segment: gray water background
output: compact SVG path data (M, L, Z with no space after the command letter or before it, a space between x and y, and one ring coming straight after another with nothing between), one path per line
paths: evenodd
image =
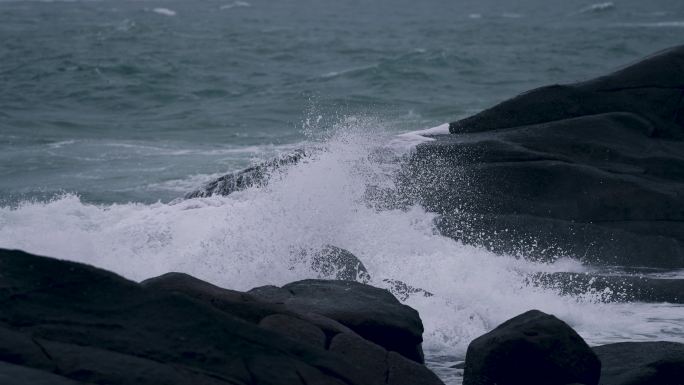
M97 203L169 201L214 175L241 168L297 146L309 139L303 133L307 121L321 131L347 116L372 116L387 130L399 132L424 128L466 116L527 90L545 84L572 82L600 75L648 54L684 41L684 2L676 0L628 0L601 3L573 0L526 0L517 2L494 0L409 0L339 1L302 0L198 1L180 0L106 1L0 1L0 203L7 205L28 199L46 200L65 192L78 193L84 201Z

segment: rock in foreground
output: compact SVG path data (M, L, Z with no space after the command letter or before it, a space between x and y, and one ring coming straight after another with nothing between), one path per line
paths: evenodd
M137 284L109 272L81 264L40 257L17 251L0 250L0 379L9 379L9 384L61 383L152 384L388 384L392 385L441 384L440 380L424 366L397 353L394 346L383 346L362 337L363 327L354 330L355 325L345 326L346 319L335 320L333 313L315 313L323 299L315 296L299 296L296 307L276 300L283 290L275 287L269 301L260 296L220 288L184 274L172 273ZM403 310L386 316L395 318L393 333L404 324L412 326L415 320L397 320L410 312L387 292L357 283L346 288L349 297L371 295L373 301L388 311ZM306 292L308 284L325 291L326 281L292 283L295 291ZM369 318L359 325L377 325L374 315L369 313ZM360 321L363 311L348 309ZM355 306L354 300L345 302L347 306ZM337 282L331 281L334 292ZM415 328L405 334L413 335Z
M283 296L278 299L278 303L282 303L288 308L304 314L312 313L322 315L335 320L349 328L364 338L414 361L423 363L422 340L423 326L418 314L414 309L402 304L388 291L352 281L305 280L286 285L282 288ZM258 296L259 288L249 292Z
M464 372L464 385L562 385L571 384L598 385L601 364L595 354L578 334L564 322L551 315L535 310L531 310L505 322L490 332L472 341L467 350Z

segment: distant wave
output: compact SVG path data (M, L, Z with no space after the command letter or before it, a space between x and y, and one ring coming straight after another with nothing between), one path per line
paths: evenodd
M603 2L601 3L597 3L593 4L581 9L578 13L589 13L602 12L611 10L615 8L615 6L613 2Z
M391 57L384 58L378 62L362 66L348 68L324 73L315 77L314 80L336 78L342 76L356 76L380 74L386 71L397 71L396 63L402 63L420 56L427 54L428 50L424 48L415 48L403 54ZM413 75L422 76L425 74L419 71L414 71L410 73L403 71L401 76L409 76Z
M196 188L224 175L226 173L215 173L213 174L195 174L185 178L175 179L155 183L151 183L145 186L145 189L152 191L170 191L175 192L181 195Z
M664 21L662 22L656 22L634 23L627 23L619 24L619 26L628 27L633 27L656 28L684 28L684 21Z
M173 10L166 8L154 8L152 11L158 14L168 16L175 16L176 14L177 13Z
M60 148L64 146L71 145L76 143L76 140L63 140L65 141L61 141L50 143L47 145L51 148Z
M228 4L223 5L219 7L219 9L224 10L225 10L237 7L251 7L251 4L247 2L243 1L235 1L235 2Z
M352 73L361 72L377 68L379 64L371 64L371 65L356 67L338 71L334 71L328 72L320 76L322 78L332 78Z

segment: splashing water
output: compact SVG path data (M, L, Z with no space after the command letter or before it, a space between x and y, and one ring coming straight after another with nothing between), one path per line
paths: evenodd
M418 310L425 325L425 348L432 354L447 354L463 358L468 342L506 319L532 308L555 314L577 329L591 343L627 340L667 339L684 341L682 308L671 304L604 303L602 293L589 293L577 297L561 296L555 290L526 286L526 275L533 272L582 271L583 267L574 260L564 259L551 264L532 263L523 259L495 255L482 248L467 245L439 235L433 227L435 216L416 205L401 209L378 209L368 201L368 186L392 187L392 173L399 165L378 161L373 155L380 146L393 143L390 150L399 155L417 142L417 134L396 137L379 128L381 124L371 119L348 118L323 144L313 157L277 172L266 187L246 189L226 197L200 198L169 203L92 205L81 201L77 195L67 194L46 202L27 202L0 208L0 247L21 249L34 253L83 262L114 271L130 279L141 280L171 271L183 271L223 287L242 290L265 284L281 285L292 281L317 276L305 265L292 262L300 250L329 244L349 250L362 260L372 277L371 285L387 286L383 279L395 279L434 293L433 297L411 296L406 302Z

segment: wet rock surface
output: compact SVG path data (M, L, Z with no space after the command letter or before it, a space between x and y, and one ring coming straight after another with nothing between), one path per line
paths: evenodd
M429 209L442 215L438 225L443 234L470 243L485 245L497 252L518 253L545 259L559 255L582 256L586 262L610 265L684 268L684 45L659 53L609 75L582 83L544 87L530 91L473 116L450 124L451 134L433 136L434 141L419 144L407 170L407 193L412 194Z
M676 342L657 341L651 342L621 342L589 348L583 340L567 325L553 316L533 310L508 320L490 332L472 341L469 347L464 367L464 385L481 385L496 384L501 385L534 384L634 385L684 385L684 344Z
M684 344L672 342L657 341L659 342L629 342L610 344L592 348L602 362L600 385L675 385L684 383Z
M551 315L535 310L531 310L507 321L488 333L472 341L467 350L464 372L464 385L535 385L562 385L575 383L589 385L598 385L601 363L595 354L578 334L564 322Z
M185 195L185 199L208 197L215 195L227 195L254 186L262 186L267 183L274 172L285 166L295 164L301 161L309 154L304 150L296 150L291 153L283 155L272 160L260 163L242 170L227 174L209 182L200 188Z
M684 279L665 279L626 275L604 275L585 273L555 272L557 273L540 273L530 276L528 282L534 285L549 288L559 289L560 293L566 295L576 295L586 293L595 293L602 296L606 300L627 302L628 301L655 302L684 303Z
M422 326L416 312L400 303L388 292L359 283L317 280L296 282L283 288L265 287L246 293L220 288L185 274L171 273L137 284L106 271L85 265L32 255L18 251L0 250L0 379L10 379L9 384L63 383L152 384L409 384L442 384L440 380L414 357L409 357L397 340L403 338L413 354L420 352ZM393 341L364 339L368 330L395 337ZM329 292L336 306L321 304L317 291Z

